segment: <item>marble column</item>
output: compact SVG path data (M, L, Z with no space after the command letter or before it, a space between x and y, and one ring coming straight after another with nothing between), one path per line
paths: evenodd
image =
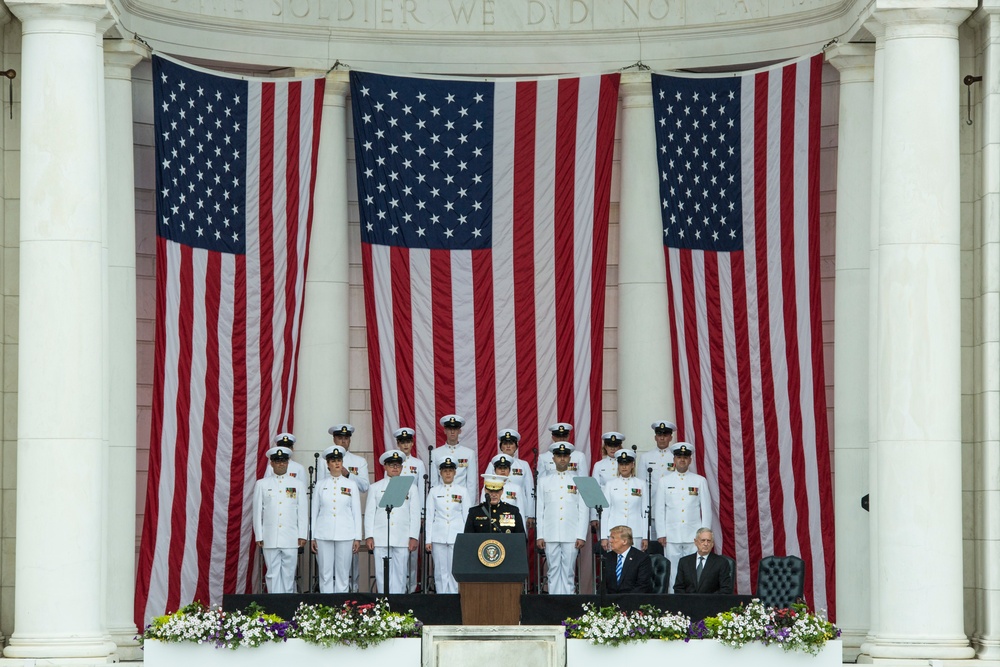
M974 527L976 628L973 641L979 659L1000 661L1000 554L1000 0L984 0L975 17L978 27L979 69L971 74L982 75L983 79L972 91L981 93L980 113L976 114L976 148L979 153L977 181L978 203L978 274L981 278L973 295L976 306L974 338L976 349L976 434L974 446Z
M836 620L841 629L846 659L854 660L869 629L869 518L859 501L868 491L868 451L869 245L871 202L872 134L874 71L874 45L844 44L831 47L825 56L840 72L838 132L835 305L834 337L835 485L837 613Z
M111 39L104 41L103 52L105 80L105 143L108 163L115 166L107 173L107 191L109 339L109 443L107 533L107 627L121 660L139 660L143 656L135 640L134 601L136 539L136 417L136 351L135 175L133 159L132 68L148 54L148 49L131 40Z
M14 631L3 655L8 658L107 661L115 645L105 640L106 630L103 609L103 414L103 342L101 152L99 66L95 44L98 23L106 14L104 1L86 0L63 4L11 0L6 4L22 22L20 225L20 281L16 546Z
M332 443L326 431L333 423L349 421L349 352L350 308L349 246L347 168L347 101L349 81L347 72L332 72L327 77L323 108L314 200L314 216L311 235L298 368L298 383L295 404L295 432L301 445L296 447L296 457L304 466L317 465L313 455Z
M945 8L926 7L927 2L876 1L876 17L885 28L881 147L878 279L878 338L872 363L877 366L878 413L877 492L871 503L879 524L879 624L869 650L872 659L962 659L974 656L963 628L961 435L959 117L958 26L977 4L971 0L954 0Z
M663 237L655 156L656 144L650 75L644 72L625 72L621 79L621 178L619 226L617 350L618 348L617 428L643 449L650 449L655 445L649 423L657 419L677 420L675 410Z

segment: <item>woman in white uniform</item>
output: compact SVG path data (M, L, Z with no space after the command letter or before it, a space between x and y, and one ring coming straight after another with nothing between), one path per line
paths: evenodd
M354 480L343 475L344 448L334 444L323 452L329 474L318 482L314 490L312 502L312 518L313 536L311 548L317 557L320 593L345 593L349 591L351 580L351 571L354 555L358 553L362 536L362 518L359 487Z

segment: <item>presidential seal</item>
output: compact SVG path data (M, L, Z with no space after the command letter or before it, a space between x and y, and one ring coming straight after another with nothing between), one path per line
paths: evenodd
M491 539L483 542L479 547L478 554L479 559L482 564L487 567L497 567L505 560L505 550L503 545L499 541Z

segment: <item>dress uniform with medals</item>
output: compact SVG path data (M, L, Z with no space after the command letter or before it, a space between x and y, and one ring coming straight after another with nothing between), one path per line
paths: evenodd
M472 503L466 487L454 484L454 477L446 471L457 472L457 463L446 457L439 467L439 471L451 479L451 483L443 482L432 487L427 497L426 514L426 548L433 558L434 568L435 589L438 594L458 594L458 585L452 574L452 564L456 535L460 532Z
M573 425L563 422L559 422L548 426L553 442L568 442L570 436L573 429ZM537 471L539 479L543 476L555 472L555 467L551 451L544 451L539 453L537 463ZM585 454L574 449L570 458L569 471L576 475L585 475L588 468Z
M343 423L332 425L327 432L334 437L334 443L344 448L345 452L343 461L344 475L355 482L362 493L368 492L370 484L370 476L367 460L362 456L350 452L349 448L355 428L350 424ZM323 479L329 476L329 470L324 466L319 466L318 479Z
M425 505L425 484L426 468L422 460L412 455L413 444L415 433L413 428L403 427L394 431L393 435L396 440L397 447L406 457L401 475L414 477L413 485L418 494L421 508ZM420 580L417 571L418 563L418 551L412 551L409 556L409 593L415 593Z
M288 463L287 475L301 480L308 485L307 473L305 468L302 464L290 459ZM295 436L290 433L280 433L274 440L274 446L282 446L292 451L296 442ZM264 477L269 477L274 475L273 468L269 465L265 471Z
M441 480L439 472L441 462L446 458L451 458L458 466L454 484L464 486L468 489L471 499L478 493L478 457L476 451L460 444L456 441L453 445L447 442L435 448L430 454L430 466L434 475L433 484L440 484ZM440 418L439 423L446 429L461 429L466 423L464 418L458 415L450 414Z
M302 480L288 475L286 466L291 457L291 450L282 446L270 448L266 453L275 472L271 477L264 477L257 481L254 487L252 506L252 523L256 541L262 548L266 571L266 582L269 593L294 593L298 551L308 537L308 510L305 485Z
M656 438L657 446L649 451L644 452L640 458L638 467L635 472L635 476L639 477L646 481L650 489L656 490L660 479L674 470L673 453L669 443L677 427L673 422L666 420L658 420L650 424ZM652 540L658 538L654 525L653 534L648 537ZM648 472L651 467L652 473ZM660 443L665 443L662 447Z
M555 471L539 479L536 512L536 535L538 548L545 550L548 567L548 593L553 594L573 594L574 565L578 551L586 539L589 515L589 511L573 479L580 474L567 468L560 472L558 462ZM571 454L574 445L567 442L555 442L550 447L550 452L561 460Z
M689 471L690 459L693 454L693 444L679 441L672 448L675 458L675 470L661 478L654 493L654 521L658 537L661 541L665 539L664 554L671 562L671 579L668 590L673 590L679 558L696 551L694 539L699 528L713 526L712 504L706 479L701 475Z
M649 501L646 482L633 474L627 477L616 476L603 485L603 490L610 506L603 511L603 516L601 536L604 541L610 538L610 529L615 526L626 525L631 529L634 542L641 547L642 540L648 539L647 532L648 523L646 515L647 507ZM619 451L615 459L616 465L630 464L636 461L631 451Z
M491 499L472 507L467 514L464 532L469 533L525 533L522 517L517 507L500 500L507 477L491 474L483 474L485 492L497 492L498 503L494 504Z
M592 475L602 487L612 478L617 477L618 471L618 464L615 457L627 438L619 432L607 432L602 435L602 441L607 453L601 460L594 464Z
M404 502L387 515L386 509L378 506L392 477L400 475L405 457L399 450L391 449L380 455L379 461L386 469L386 476L371 485L367 496L364 523L366 539L371 541L373 548L376 585L379 593L385 593L383 559L388 554L391 560L388 594L407 593L408 557L412 539L414 546L419 537L420 525L420 508L416 491L411 487ZM386 545L387 531L390 542Z
M526 507L521 506L523 519L532 519L534 515L534 500L535 482L530 465L523 459L519 458L518 446L521 435L514 429L504 429L498 432L498 454L503 454L511 459L510 474L510 482L519 483L523 490L524 497L528 502Z
M314 490L312 503L313 549L317 556L320 593L347 593L351 585L351 571L353 559L363 534L362 528L361 493L353 479L345 477L339 470L336 476L330 475L318 482ZM334 444L323 452L324 461L328 463L333 461L342 463L346 450Z

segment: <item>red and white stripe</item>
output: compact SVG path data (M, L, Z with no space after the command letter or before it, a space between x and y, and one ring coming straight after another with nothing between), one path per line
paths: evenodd
M480 473L497 450L497 427L511 427L521 431L520 455L534 461L533 448L548 442L547 425L556 421L573 421L576 446L589 454L599 446L607 237L612 159L619 75L496 83L494 96L493 243L492 250L425 250L362 244L375 457L392 441L391 432L400 425L414 425L420 455L427 461L428 447L444 440L437 418L455 412L467 418L461 441L479 451Z
M248 80L249 119L247 156L246 255L236 256L192 248L157 237L157 254L153 416L147 494L136 593L136 621L141 627L152 618L195 600L218 605L224 593L247 593L252 586L253 540L250 511L254 481L264 472L264 453L276 433L291 429L296 367L324 83L321 79L296 81Z
M806 596L812 605L834 611L834 529L822 349L819 259L819 167L821 56L743 77L741 114L744 246L741 252L719 253L666 248L679 437L696 444L697 468L707 477L717 511L717 544L737 561L737 592L750 593L756 589L756 566L763 556L794 554L806 560Z

